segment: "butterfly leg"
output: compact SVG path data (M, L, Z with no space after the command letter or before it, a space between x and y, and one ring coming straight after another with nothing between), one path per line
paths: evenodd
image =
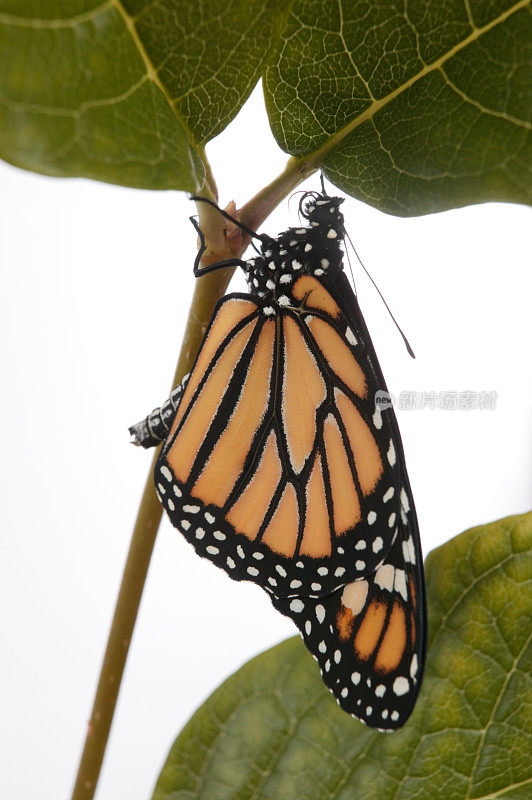
M311 293L311 291L307 291L301 300L300 304L297 306L286 306L287 310L293 311L301 315L304 312L308 310L306 304L307 300Z
M195 217L191 215L190 220L199 236L200 244L196 258L194 262L193 273L196 278L200 277L211 272L224 268L235 267L240 266L245 269L248 265L243 260L236 258L224 259L207 266L201 266L201 259L207 248L206 245L205 237Z
M132 443L137 446L141 446L147 449L156 446L166 439L169 432L180 402L181 396L188 377L188 374L180 384L171 392L170 396L161 407L156 408L141 421L130 427L129 431L132 437Z

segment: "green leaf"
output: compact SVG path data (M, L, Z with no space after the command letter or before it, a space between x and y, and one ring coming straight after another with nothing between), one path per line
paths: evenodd
M290 639L256 657L223 684L194 715L175 742L155 788L153 800L237 800L251 798L258 800L411 800L475 800L526 800L532 790L531 668L532 656L532 512L469 530L431 553L426 561L430 642L426 673L421 694L412 717L401 731L388 735L372 731L342 712L324 687L315 663L298 638Z
M79 175L141 188L198 190L204 179L203 146L232 120L256 84L267 56L281 28L288 0L205 0L193 3L188 0L103 0L0 0L0 157L20 167L52 175L69 176Z
M532 32L529 0L442 0L401 2L385 0L375 4L366 0L296 0L278 48L265 74L266 102L274 135L283 150L323 167L330 180L344 191L384 211L406 217L489 200L528 202L532 200L530 119L532 110L530 56Z

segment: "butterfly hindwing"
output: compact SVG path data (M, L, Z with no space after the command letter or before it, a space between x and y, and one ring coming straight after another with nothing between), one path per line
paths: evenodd
M426 648L425 591L415 512L410 508L407 493L403 490L403 508L396 538L389 553L373 575L350 582L327 597L317 599L304 597L288 599L272 597L272 603L280 612L292 618L300 630L304 642L317 661L324 681L343 709L372 727L382 730L393 730L402 726L412 711L421 684Z

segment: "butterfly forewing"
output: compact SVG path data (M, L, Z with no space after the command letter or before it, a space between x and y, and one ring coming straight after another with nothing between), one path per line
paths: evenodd
M389 550L398 524L400 481L388 418L375 408L374 397L378 386L366 363L368 357L357 331L353 331L331 294L313 277L303 276L295 282L290 306L279 309L275 317L256 312L258 307L244 296L232 295L222 300L193 370L156 469L156 486L172 521L203 556L225 569L232 578L252 580L280 597L298 594L325 595L356 576L371 573Z

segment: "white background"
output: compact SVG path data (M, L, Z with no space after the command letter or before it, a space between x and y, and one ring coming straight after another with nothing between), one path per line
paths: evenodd
M184 194L134 191L83 180L49 179L0 165L1 486L0 639L0 796L20 799L59 800L69 797L130 535L151 455L130 446L127 427L165 399L173 373L193 285L192 267L196 238L187 218L195 210ZM530 331L530 210L516 205L488 204L410 220L392 218L349 198L343 206L350 235L413 345L418 359L411 361L381 301L352 258L359 298L390 389L396 396L402 391L498 391L495 411L403 411L399 417L426 553L470 526L529 509L532 485ZM171 742L193 711L222 680L253 655L294 633L293 624L276 613L260 588L231 582L223 572L201 560L165 520L158 538L97 796L98 800L147 800ZM208 149L224 205L233 197L239 207L281 170L286 160L271 137L258 91L241 115ZM297 222L297 201L283 204L264 225L271 234ZM317 189L317 177L305 185Z

